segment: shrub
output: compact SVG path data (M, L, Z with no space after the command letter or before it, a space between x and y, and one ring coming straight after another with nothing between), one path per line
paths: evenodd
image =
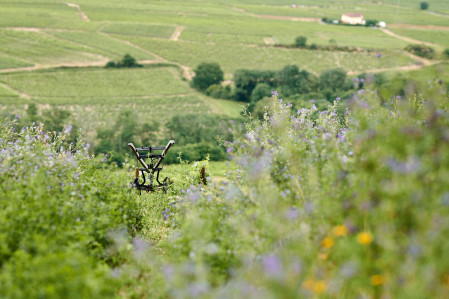
M232 93L231 88L229 85L225 86L223 86L220 84L215 84L210 86L206 89L205 94L214 98L221 99L231 99L232 97Z
M423 45L415 44L413 45L409 45L405 47L405 50L415 55L425 58L431 59L435 57L434 49L430 47Z
M335 68L337 69L332 69L325 71L320 75L319 80L320 89L322 90L326 90L328 89L334 91L345 89L346 76L346 72L339 68Z
M143 67L143 65L137 63L137 61L135 58L128 54L125 54L121 61L117 62L109 61L106 65L105 67L108 68L130 68Z
M449 48L448 48L446 49L445 49L443 53L444 53L445 57L449 59Z
M204 62L197 66L195 70L195 76L193 77L192 86L197 89L201 91L206 91L209 86L213 85L220 84L220 82L224 80L224 74L220 67L217 63L208 63Z
M271 96L271 92L272 90L271 86L266 83L259 83L254 89L252 92L251 97L251 103L255 103L262 99L262 98Z
M295 42L295 46L298 47L305 47L307 42L307 37L302 36L298 36L297 38L296 36Z
M373 27L377 26L378 22L378 20L374 20L370 19L368 20L366 20L365 25L367 27Z
M420 2L420 9L423 10L427 10L429 7L429 3L426 1L422 1L424 2Z

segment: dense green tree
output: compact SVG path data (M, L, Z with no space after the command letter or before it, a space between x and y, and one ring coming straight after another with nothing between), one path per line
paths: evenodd
M123 58L121 63L123 67L133 67L140 66L137 62L135 58L128 54L125 54Z
M298 47L305 47L307 42L307 37L302 36L298 36L297 38L296 36L295 42L295 46Z
M254 89L252 92L251 97L251 103L255 103L264 98L264 97L268 97L270 96L272 91L272 87L269 84L265 83L259 83Z
M346 72L343 70L339 68L334 68L336 69L331 69L324 72L320 75L319 80L320 89L323 90L329 90L334 91L341 90L345 89L346 76Z
M225 86L223 86L220 84L215 84L210 86L206 89L205 94L211 97L221 99L231 99L232 97L232 93L231 88L229 85Z
M125 54L121 61L117 62L111 61L108 62L105 67L108 68L126 68L143 67L143 65L139 64L135 58L128 54Z
M429 3L427 1L424 1L420 2L420 8L423 10L427 10L429 7Z
M232 139L232 135L228 131L230 118L218 115L210 114L182 114L174 116L164 125L169 132L169 139L174 139L178 144L199 143L203 141L210 142L214 142L217 135L223 136L226 140Z
M131 142L138 145L147 146L151 145L155 146L158 141L156 135L159 130L159 123L154 121L149 123L140 123L134 112L129 110L124 110L118 115L114 123L101 127L97 129L97 143L95 147L95 151L97 154L102 153L107 153L111 154L110 161L117 162L120 166L129 150L127 144Z
M276 73L275 78L275 83L279 91L283 96L287 97L294 94L304 94L316 90L317 86L317 78L312 74L304 70L300 71L296 65L288 65Z
M258 83L268 83L271 87L274 83L275 72L270 70L262 71L255 70L239 69L234 74L234 83L236 88L234 94L234 98L239 101L249 102L253 90Z
M204 62L199 64L195 70L195 76L193 77L192 86L197 89L201 91L205 91L209 86L216 84L220 84L220 82L224 80L224 74L220 67L217 63L210 63Z
M203 159L210 153L211 160L220 160L226 157L226 153L216 140L218 135L225 140L233 140L233 136L229 129L233 120L227 117L213 114L189 114L185 115L174 115L166 124L166 128L168 132L167 140L172 139L176 141L177 150L170 154L170 158L167 162L177 162L173 153L183 152L183 159L191 161Z

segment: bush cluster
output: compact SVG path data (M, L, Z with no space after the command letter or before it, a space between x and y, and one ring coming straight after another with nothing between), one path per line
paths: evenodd
M412 45L407 45L405 48L405 50L415 55L425 58L430 59L434 58L435 54L434 49L430 47L423 45L416 44Z
M143 65L138 63L136 59L130 55L129 54L125 54L121 61L116 62L112 61L109 61L106 65L105 67L108 68L138 68L143 67Z

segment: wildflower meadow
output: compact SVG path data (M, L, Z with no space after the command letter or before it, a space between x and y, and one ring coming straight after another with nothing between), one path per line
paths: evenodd
M115 297L136 298L444 298L449 290L449 98L446 90L435 89L432 93L381 101L368 89L343 103L338 99L321 112L313 103L309 108L294 109L274 92L262 120L249 115L245 126L230 122L236 140L222 141L231 162L238 166L228 171L226 180L217 182L207 173L206 184L200 176L200 169L208 164L207 160L189 164L183 163L172 173L174 182L170 191L138 195L129 185L133 166L126 162L121 170L104 162L105 156L90 157L81 134L76 144L65 142L65 133L45 132L41 126L17 127L17 120L2 121L0 137L0 224L0 297L5 298L99 298Z

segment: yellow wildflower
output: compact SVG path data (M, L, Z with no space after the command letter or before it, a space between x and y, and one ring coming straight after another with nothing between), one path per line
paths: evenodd
M338 237L345 236L348 234L348 228L344 225L338 225L333 228L333 231L334 235Z
M334 241L333 238L329 237L327 237L322 241L321 245L325 248L329 249L330 248L334 245Z
M369 232L362 232L357 235L357 240L360 244L365 245L370 244L372 242L373 238L372 234Z
M312 291L314 289L315 281L311 279L309 279L305 280L302 284L302 288L306 290Z
M381 285L385 283L385 277L381 275L377 274L372 276L371 275L370 281L371 279L371 283L373 286L377 286Z
M328 285L326 281L322 280L318 280L316 281L312 279L306 279L302 284L302 288L309 291L313 292L317 294L320 294L326 291L328 287Z
M317 281L315 282L313 291L318 294L320 294L327 290L327 285L326 281L320 280L322 281Z
M326 260L328 258L328 254L324 253L320 253L319 256L320 259L322 260Z

